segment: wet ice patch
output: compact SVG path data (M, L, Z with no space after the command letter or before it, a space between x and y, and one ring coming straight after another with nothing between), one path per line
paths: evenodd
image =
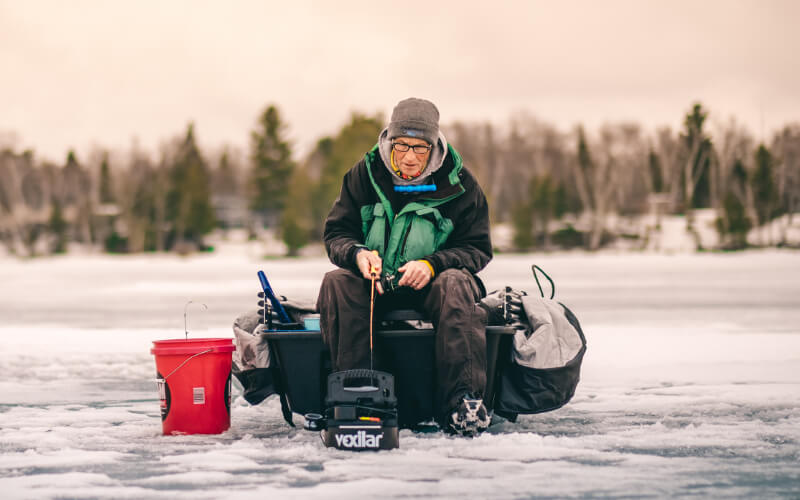
M107 464L118 460L124 457L123 453L108 451L92 451L73 449L66 449L41 452L29 449L22 452L4 454L0 459L0 468L9 471L24 471L47 470L66 468L79 468L89 465Z
M161 462L165 464L174 464L195 470L215 470L230 471L253 470L259 468L259 464L250 458L242 455L233 450L229 451L227 445L225 449L211 450L196 452L182 453L178 455L173 455L161 458Z
M172 489L194 489L200 487L211 485L227 485L236 482L236 476L229 473L217 471L195 471L191 472L184 472L172 474L166 474L145 478L138 481L138 484L157 487L166 487Z

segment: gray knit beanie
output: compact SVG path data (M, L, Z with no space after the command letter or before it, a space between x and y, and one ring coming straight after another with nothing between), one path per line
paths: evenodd
M394 139L398 137L410 137L423 139L432 145L436 145L439 134L439 111L433 103L423 99L409 98L399 102L394 108L388 128L389 139Z

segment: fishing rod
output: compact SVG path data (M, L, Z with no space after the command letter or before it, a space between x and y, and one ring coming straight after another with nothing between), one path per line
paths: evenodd
M370 303L369 333L370 347L370 370L373 370L373 325L375 293L375 283L377 276L377 270L370 262L370 278L371 282ZM373 250L373 253L377 255L379 253Z

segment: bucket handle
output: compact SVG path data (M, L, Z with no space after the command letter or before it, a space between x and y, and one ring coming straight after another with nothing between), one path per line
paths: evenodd
M199 356L213 351L215 349L211 348L204 351L202 351L191 356L186 359L166 376L162 380L166 380L173 374L192 359Z

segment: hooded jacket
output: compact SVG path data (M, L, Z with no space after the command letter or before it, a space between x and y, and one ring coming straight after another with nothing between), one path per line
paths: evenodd
M411 260L427 260L436 275L448 268L463 268L474 274L484 268L493 257L489 231L489 217L486 199L476 180L462 164L462 158L449 144L441 166L429 176L429 182L436 185L436 191L408 193L395 192L391 173L384 163L377 145L344 176L341 192L325 221L324 240L329 257L334 264L358 273L355 256L361 248L377 250L382 257L384 274L395 274L399 267Z

